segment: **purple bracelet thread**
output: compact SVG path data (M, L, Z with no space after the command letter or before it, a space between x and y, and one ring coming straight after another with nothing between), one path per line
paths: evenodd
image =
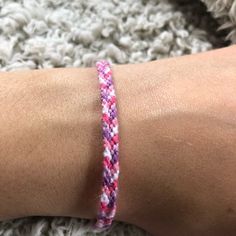
M115 91L112 78L112 72L110 64L106 60L102 60L96 63L100 88L100 95L102 106L102 125L103 147L104 148L103 155L103 171L102 188L102 192L100 196L100 202L99 209L95 226L96 229L106 229L111 225L116 212L116 202L118 191L119 164L119 145L118 124L116 102L116 98Z

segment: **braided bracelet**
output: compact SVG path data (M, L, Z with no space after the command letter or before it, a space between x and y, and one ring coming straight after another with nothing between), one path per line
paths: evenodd
M118 125L117 114L116 101L116 97L113 83L111 67L108 61L103 60L96 63L100 88L100 95L102 106L102 127L103 145L104 149L103 154L103 173L102 188L102 192L100 196L100 202L99 209L96 222L93 229L102 230L107 229L111 225L116 212L116 202L118 190L119 164L118 153L119 155L119 146Z

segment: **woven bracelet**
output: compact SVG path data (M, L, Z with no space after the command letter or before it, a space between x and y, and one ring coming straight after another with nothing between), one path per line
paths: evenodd
M96 63L96 65L100 89L100 95L102 106L102 122L103 152L103 164L102 187L102 192L100 196L100 201L99 208L95 225L94 224L94 229L99 230L103 230L107 229L111 225L116 212L116 202L118 190L119 164L119 147L118 124L117 116L116 99L115 90L113 85L112 72L110 64L106 60L102 60Z

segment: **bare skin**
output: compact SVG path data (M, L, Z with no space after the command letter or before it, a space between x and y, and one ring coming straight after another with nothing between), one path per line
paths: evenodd
M198 236L230 236L236 234L236 82L236 46L194 55L156 61L142 64L113 66L113 76L117 94L120 129L120 165L121 171L119 183L118 208L115 219L137 225L154 235L183 236L187 235ZM0 155L1 159L0 168L0 219L18 218L23 216L38 215L70 216L95 219L99 200L102 165L102 145L100 120L101 110L98 85L95 68L78 69L74 68L1 73L0 88Z

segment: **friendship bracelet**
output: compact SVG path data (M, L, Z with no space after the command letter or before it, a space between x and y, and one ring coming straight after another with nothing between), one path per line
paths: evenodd
M103 171L102 188L102 192L100 196L100 203L96 221L94 228L98 230L105 230L111 225L116 212L116 202L118 190L119 164L119 146L118 123L117 117L116 98L115 91L113 83L111 66L108 61L102 60L96 63L100 88L100 95L102 106L102 126L103 148L104 148L103 155Z

